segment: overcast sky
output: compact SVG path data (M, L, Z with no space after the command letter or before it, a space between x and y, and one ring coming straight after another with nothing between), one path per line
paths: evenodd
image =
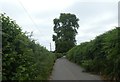
M23 31L32 32L33 30L33 38L38 41L41 45L45 46L49 51L50 49L50 42L52 45L52 51L55 48L54 43L52 40L53 30L53 20L54 18L58 18L60 15L60 13L68 13L75 14L79 19L80 20L79 23L80 26L78 30L78 35L76 36L77 44L79 44L82 42L88 41L93 39L100 34L101 34L111 29L115 28L115 26L118 26L118 1L120 0L0 0L0 13L6 13L11 18L16 21L19 26L22 27Z

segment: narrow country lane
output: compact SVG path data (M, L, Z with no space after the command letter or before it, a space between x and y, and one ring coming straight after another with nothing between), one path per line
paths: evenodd
M55 64L53 70L51 78L53 80L101 80L101 78L97 75L89 74L91 73L82 72L83 68L82 68L79 66L69 61L65 58L59 58L61 59L57 59Z

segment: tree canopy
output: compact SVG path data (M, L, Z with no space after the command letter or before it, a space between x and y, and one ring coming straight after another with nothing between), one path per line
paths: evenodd
M80 20L76 17L76 15L68 13L61 13L59 18L55 18L53 21L54 25L54 32L55 34L53 36L53 41L55 41L55 51L61 53L67 52L68 50L75 46L76 42L75 37L77 33L77 30L79 27L78 21Z

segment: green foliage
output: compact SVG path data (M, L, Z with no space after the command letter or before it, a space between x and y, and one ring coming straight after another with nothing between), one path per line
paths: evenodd
M55 55L57 59L62 57L66 54L62 53L55 53Z
M76 36L78 27L79 27L78 22L79 19L73 14L67 13L69 14L61 13L59 19L56 18L53 20L54 24L54 29L55 35L53 35L53 41L55 41L55 47L56 47L55 51L58 53L65 53L66 52L73 47L74 47L76 42L75 37Z
M120 50L120 27L116 27L116 28L105 33L101 35L96 37L95 39L90 41L91 42L86 42L79 44L81 45L76 46L67 52L67 58L72 61L79 64L79 65L83 66L86 70L87 71L93 72L101 74L111 80L120 80L120 52L119 48Z
M50 74L51 71L55 60L55 55L47 50L47 49L38 44L28 36L27 37L26 33L22 32L21 28L15 23L16 22L12 20L7 16L6 16L3 14L0 15L0 16L2 24L2 43L3 41L2 48L2 79L5 80L46 80Z

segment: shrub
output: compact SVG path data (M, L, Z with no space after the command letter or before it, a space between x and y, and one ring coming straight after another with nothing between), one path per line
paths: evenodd
M35 42L36 41L30 38L32 37L27 36L26 33L22 32L22 29L11 19L3 14L1 14L0 17L1 18L0 20L2 23L2 43L3 41L2 48L2 79L5 80L46 80L50 74L51 71L55 60L55 55L47 50L46 48L42 46Z

